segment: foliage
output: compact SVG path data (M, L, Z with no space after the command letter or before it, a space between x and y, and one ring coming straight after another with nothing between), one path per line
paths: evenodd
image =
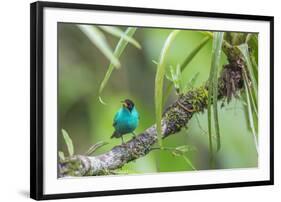
M67 147L68 152L69 156L73 156L74 154L74 149L73 145L72 140L66 131L67 130L62 129L62 134ZM60 154L61 157L64 155Z
M78 25L78 27L89 39L92 43L96 45L99 49L111 62L116 68L120 67L120 63L119 61L112 52L109 45L108 44L104 35L103 34L97 27L89 25Z
M73 156L74 154L74 148L72 140L66 130L62 129L62 135L68 151L69 157ZM105 145L109 143L102 141L100 141L90 147L85 153L86 156L92 155L96 150ZM60 151L58 151L59 159L62 161L66 160L65 159L65 157L64 152Z
M90 147L85 154L87 156L91 155L99 148L108 144L109 143L102 141L100 141Z
M220 141L220 135L218 117L217 100L218 96L218 71L220 63L221 57L221 50L224 32L215 32L214 34L213 41L212 56L212 60L209 78L208 81L208 127L209 141L209 145L211 160L210 158L211 164L211 166L214 166L213 152L212 137L212 131L211 112L212 114L211 108L211 104L213 107L213 113L215 125L215 131L217 143L217 150L218 152L221 146Z
M155 97L154 95L155 103L155 109L156 125L158 137L158 142L161 148L163 147L162 142L162 136L161 121L162 117L163 97L163 87L164 79L166 71L166 58L170 48L177 35L180 31L181 30L173 30L167 38L160 53L159 62L157 66L157 70L155 78Z
M163 100L163 103L165 103L168 97L169 96L173 86L173 84L178 93L183 93L187 91L188 87L188 86L193 85L198 75L198 73L196 74L194 78L192 78L191 83L188 83L188 85L182 85L181 78L181 72L183 72L188 65L204 46L206 45L210 38L210 36L207 36L203 38L186 57L180 66L178 63L175 71L173 67L174 66L170 66L171 77L167 72L166 77L166 78L172 82L173 83L169 83L166 89ZM174 74L173 76L173 73L176 73L176 75Z
M257 69L257 64L253 64L252 61L256 61L255 60L254 52L252 52L252 57L249 52L249 48L247 44L243 44L239 46L238 47L242 54L246 63L247 68L243 72L244 83L245 93L244 100L246 104L246 112L249 123L249 127L252 133L256 148L257 154L258 152L258 134L257 136L258 128L258 101L257 99L258 95L258 78L256 73L254 73ZM254 47L256 47L257 44L254 44ZM253 48L254 51L256 49L254 48Z
M132 38L131 38L134 34L136 32L137 28L134 28L128 27L125 32L120 33L120 39L114 51L114 57L115 55L118 59L121 56L127 45L130 42L136 46L137 48L141 48L141 47L137 41ZM109 79L111 75L114 68L114 64L115 63L111 62L105 75L105 76L100 85L99 92L99 100L102 102L100 103L106 104L102 101L101 97L101 94ZM108 30L109 27L103 27L103 29ZM117 31L120 32L122 31Z

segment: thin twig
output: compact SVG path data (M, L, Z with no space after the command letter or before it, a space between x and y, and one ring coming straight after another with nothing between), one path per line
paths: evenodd
M177 100L177 104L186 111L189 112L193 112L196 110L192 109L189 109L182 104L178 101Z

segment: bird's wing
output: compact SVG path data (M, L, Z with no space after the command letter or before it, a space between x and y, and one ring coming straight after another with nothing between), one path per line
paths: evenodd
M135 119L136 118L138 121L140 118L138 111L134 108L133 112L132 113Z
M131 118L135 121L139 122L140 118L138 111L135 109L134 109L131 114Z
M113 121L113 125L114 127L117 123L120 112L119 110L115 115Z

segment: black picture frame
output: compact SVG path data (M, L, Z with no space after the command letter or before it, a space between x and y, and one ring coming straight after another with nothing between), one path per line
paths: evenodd
M201 12L176 10L141 8L113 6L94 5L69 3L45 2L36 2L31 4L30 9L30 45L31 49L30 54L31 67L30 74L30 91L31 95L30 100L30 155L30 197L37 200L85 197L130 194L162 192L180 191L204 189L252 186L267 185L274 185L274 98L274 43L274 17L270 16L246 15L221 13L207 12ZM43 192L43 130L44 126L43 121L43 107L44 103L43 94L43 24L44 20L43 9L48 7L51 8L74 9L90 10L113 11L136 13L161 14L168 15L191 16L217 18L246 20L265 21L270 22L270 108L270 180L233 183L210 184L186 186L164 187L147 188L141 189L119 190L106 191L74 193L45 195Z

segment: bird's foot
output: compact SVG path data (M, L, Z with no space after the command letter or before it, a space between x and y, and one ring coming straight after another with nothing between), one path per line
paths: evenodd
M122 144L122 146L126 144L125 143L123 137L124 136L121 136Z
M132 131L133 139L137 138L136 137L136 134L133 132Z

